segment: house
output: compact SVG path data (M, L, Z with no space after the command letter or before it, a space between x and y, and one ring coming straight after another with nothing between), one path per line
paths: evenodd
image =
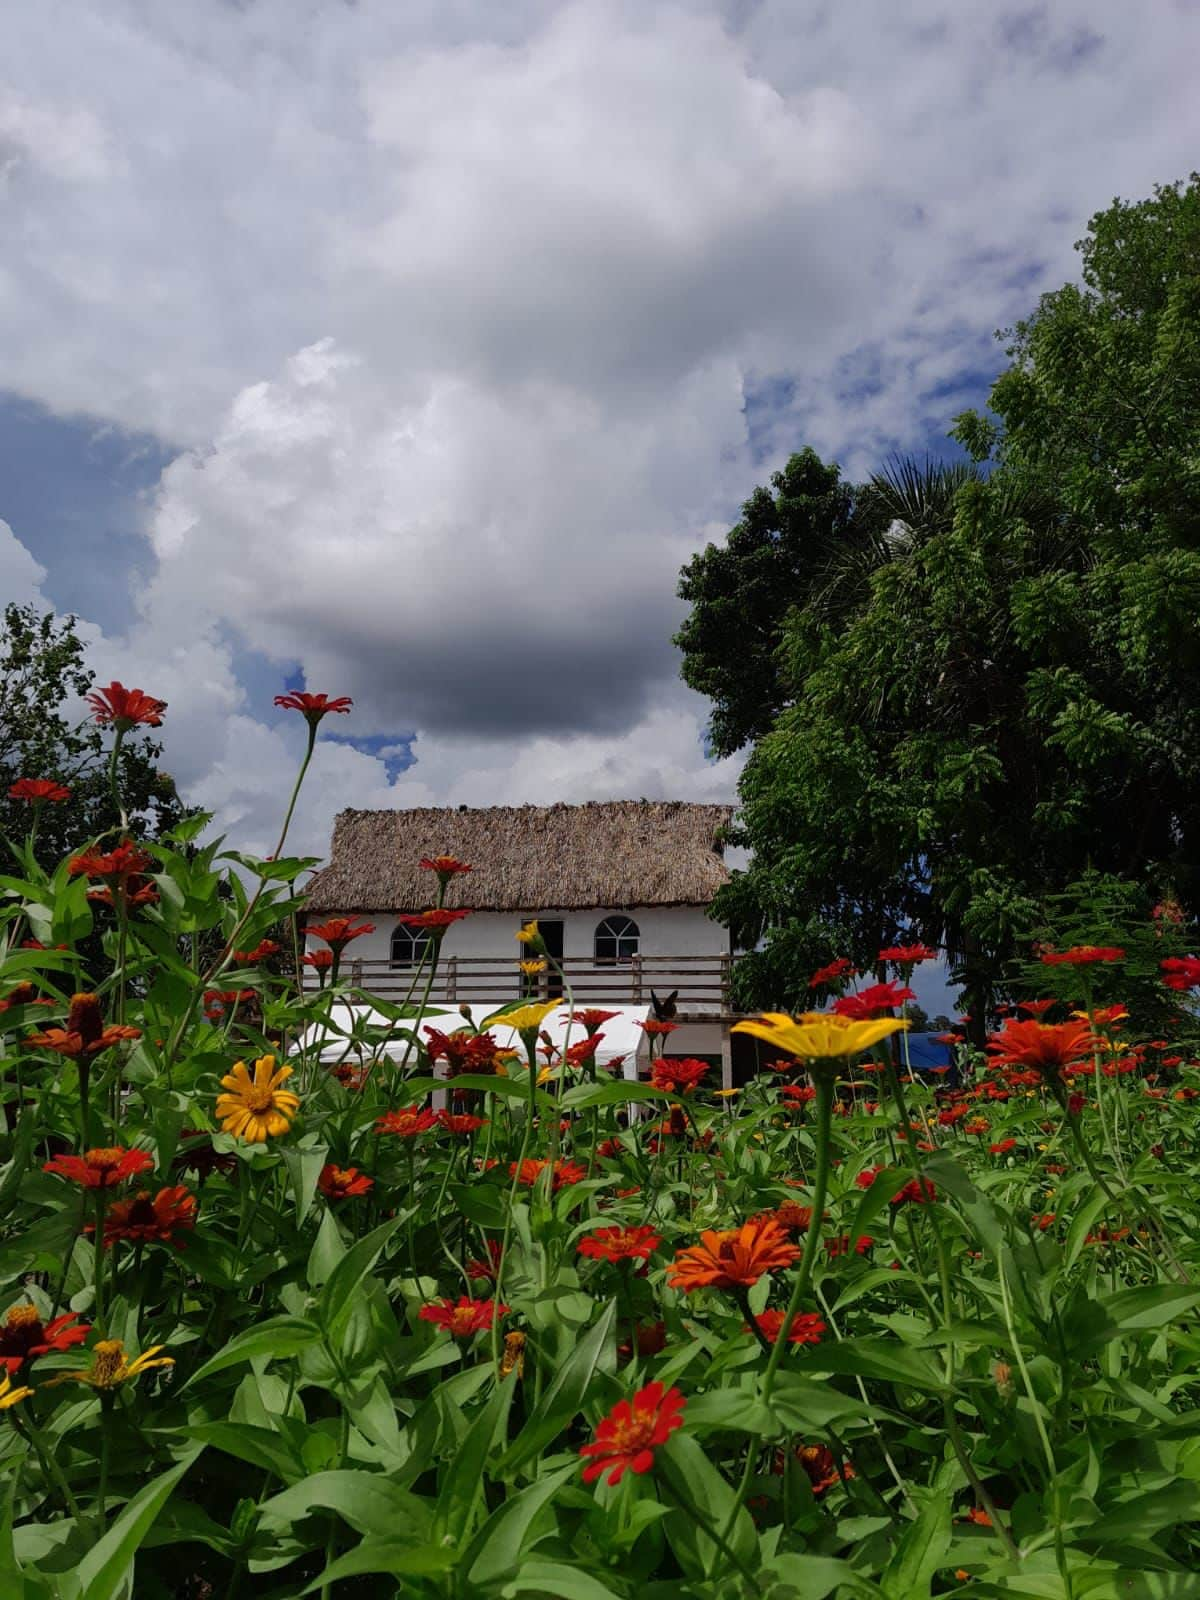
M309 922L352 915L374 924L374 932L352 941L343 960L362 989L392 1001L422 998L428 967L421 968L424 935L398 919L433 905L438 881L420 859L449 854L471 864L472 871L450 880L445 903L472 913L446 930L430 1003L470 1004L477 1017L526 993L551 996L562 991L554 972L530 978L520 972L517 930L533 918L580 1006L651 1005L651 993L674 998L679 1029L669 1039L668 1054L728 1057L729 933L706 914L714 893L729 877L722 856L722 836L733 814L730 806L656 801L614 801L573 805L344 811L336 818L329 864L308 885Z

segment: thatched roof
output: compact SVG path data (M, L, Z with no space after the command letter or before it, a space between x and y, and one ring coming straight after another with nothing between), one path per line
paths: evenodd
M308 889L310 907L316 912L401 912L421 910L434 902L436 879L418 865L421 858L450 853L474 868L450 882L446 905L484 910L525 911L665 905L707 905L729 876L720 854L719 833L731 819L733 807L679 802L618 801L580 805L344 811L336 818L330 864L316 874Z

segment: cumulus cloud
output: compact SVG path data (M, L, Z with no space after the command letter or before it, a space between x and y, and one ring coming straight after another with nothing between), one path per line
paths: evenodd
M1187 170L1200 132L1187 9L1159 0L1136 7L1001 2L987 17L940 0L844 7L645 0L521 0L511 5L260 0L238 7L61 0L30 9L0 71L0 182L10 223L0 274L9 384L52 409L154 432L178 448L144 517L151 564L123 637L91 637L100 672L139 680L170 701L168 759L189 794L220 809L247 845L269 849L303 734L247 689L247 654L283 673L301 661L311 686L355 696L354 733L376 738L370 749L323 741L297 822L299 841L319 850L337 806L618 796L729 797L737 766L702 758L703 707L676 680L677 570L788 450L810 440L857 471L943 427L997 359L990 335L1073 269L1070 247L1091 210ZM0 578L36 593L38 565L0 535ZM417 764L393 781L378 741L411 738Z

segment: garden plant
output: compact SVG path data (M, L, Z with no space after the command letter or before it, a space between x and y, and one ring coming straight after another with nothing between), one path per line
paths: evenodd
M350 702L299 692L279 699L308 722L308 748L271 855L258 859L207 841L212 819L192 816L154 843L136 838L121 807L122 740L163 718L162 702L114 683L91 699L109 744L116 829L47 866L37 832L67 786L35 773L12 785L29 830L10 841L0 918L5 1123L0 1198L0 1594L50 1600L397 1595L423 1600L711 1600L929 1596L1166 1597L1196 1594L1200 1525L1195 1031L1188 1001L1200 961L1173 955L1154 965L1173 1010L1162 1036L1144 1039L1119 999L1127 952L1100 943L1031 951L982 1053L960 1043L948 1072L909 1069L904 1011L913 969L935 953L914 942L879 951L877 970L859 975L832 949L799 1015L768 1014L737 1025L764 1046L759 1075L731 1091L708 1064L671 1054L671 1021L648 1021L650 1075L631 1083L595 1063L607 1016L579 999L564 1052L547 1044L538 1000L434 1023L424 1007L446 929L467 913L443 908L446 886L472 863L429 859L429 939L407 1004L354 995L343 954L366 925L347 918L303 927L305 859L286 855L289 820L323 720ZM514 931L514 984L549 960L531 923ZM376 1021L346 1021L353 998L370 999Z

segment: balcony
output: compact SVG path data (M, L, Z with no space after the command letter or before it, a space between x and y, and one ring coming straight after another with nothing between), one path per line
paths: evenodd
M597 964L593 958L565 958L560 965L579 1006L650 1005L652 988L661 998L677 989L676 1014L680 1022L730 1020L730 955L693 955L638 956L609 964ZM520 999L553 999L563 991L555 973L522 976L513 959L445 955L440 962L427 998L432 1005L469 1005L484 1012ZM343 972L357 988L396 1004L424 997L427 972L409 967L398 967L385 960L352 959L343 964Z

